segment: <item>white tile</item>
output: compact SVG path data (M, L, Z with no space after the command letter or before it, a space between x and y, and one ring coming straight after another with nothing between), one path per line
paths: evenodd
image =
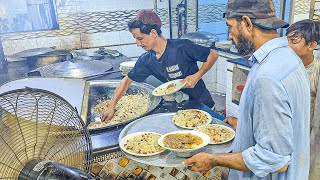
M226 91L226 100L227 102L231 102L232 100L232 90L227 88Z
M309 19L309 14L300 14L296 15L295 13L293 20L293 22L295 22L300 21L305 19Z
M239 108L239 106L237 104L233 103L232 102L231 106L233 109L238 110Z
M83 44L87 47L91 47L106 46L114 45L123 44L123 43L120 38L120 33L116 31L112 31L114 32L108 32L89 34L82 34L82 40Z
M136 41L132 34L128 31L119 31L120 42L121 41L123 43L129 44L130 43L136 43Z
M227 62L227 69L228 69L232 71L233 71L234 64L229 62Z
M226 87L221 84L217 83L217 92L224 93L225 95L226 91Z
M108 49L112 49L117 50L124 55L131 58L131 57L135 57L135 58L140 56L144 53L146 52L143 48L139 47L135 44L131 45L117 46L112 47L108 47Z
M161 0L157 0L157 6L159 9L162 8L168 8L168 1Z
M222 85L226 86L227 75L226 72L218 70L217 71L217 83L224 84Z
M217 90L216 85L217 87L216 83L212 83L212 84L205 83L207 88L210 92L216 92Z
M316 50L314 52L315 57L319 59L320 59L320 49ZM319 2L319 4L320 4L320 3Z
M168 28L163 28L165 27L161 28L162 32L162 34L165 38L170 39L170 29Z
M231 108L229 107L227 107L226 111L226 115L227 117L232 116L233 116L234 113L233 112Z
M216 70L217 70L217 63L218 65L217 61L216 61L212 68Z

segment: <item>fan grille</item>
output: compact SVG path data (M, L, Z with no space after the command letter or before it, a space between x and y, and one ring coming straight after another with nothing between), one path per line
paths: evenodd
M89 134L77 112L69 103L59 96L48 91L38 89L24 88L0 94L0 145L1 149L0 158L0 179L16 179L24 166L30 161L36 159L44 159L53 161L75 167L85 172L89 173L91 168L92 146Z

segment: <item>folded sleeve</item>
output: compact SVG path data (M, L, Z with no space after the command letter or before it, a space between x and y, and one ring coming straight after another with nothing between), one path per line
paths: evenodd
M253 84L253 91L254 95L253 98L254 104L252 112L254 138L256 142L255 146L249 148L242 153L244 162L249 169L256 175L260 177L264 177L271 173L276 171L286 165L290 164L291 157L293 150L292 113L290 107L290 101L287 93L281 82L271 77L259 77Z
M142 82L153 73L148 69L145 61L150 61L150 60L146 54L145 54L141 56L140 57L137 61L133 69L127 74L130 79L137 82Z

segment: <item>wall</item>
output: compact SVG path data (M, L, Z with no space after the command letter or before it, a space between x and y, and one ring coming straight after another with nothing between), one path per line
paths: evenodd
M91 48L105 46L111 46L111 49L117 49L130 57L136 57L145 51L141 48L136 47L134 38L132 36L127 30L127 24L129 20L133 18L139 9L154 9L155 5L155 1L149 1L135 0L56 0L56 4L60 29L60 30L19 33L2 34L1 36L4 52L6 56L25 50L33 48L48 47L56 46L59 49L74 49ZM165 5L164 3L159 3L159 5L164 9ZM162 17L162 19L167 19L166 17ZM167 30L163 31L168 34Z
M313 0L311 6L312 6L314 11L312 17L312 19L320 21L320 0Z
M91 49L90 51L97 50L91 48L104 47L117 50L129 57L136 58L140 56L145 50L135 45L135 40L127 29L127 22L134 17L140 9L153 9L158 13L162 21L162 31L165 38L170 38L169 13L169 0L147 0L149 1L140 0L56 0L56 7L58 16L59 30L4 34L0 35L3 43L4 55L9 56L15 53L28 49L54 46L59 49L65 49L69 50L76 49ZM196 31L196 0L188 2L188 32ZM171 0L172 26L172 38L177 38L177 15L176 6L182 0Z
M305 19L309 19L311 3L311 0L293 0L292 13L291 23L292 23Z

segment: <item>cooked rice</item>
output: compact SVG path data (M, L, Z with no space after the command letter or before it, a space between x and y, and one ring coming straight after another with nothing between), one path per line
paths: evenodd
M210 136L210 143L216 144L218 143L222 143L231 140L234 136L234 132L225 127L218 125L213 124L206 126L197 128L196 130L204 133Z
M143 155L152 154L164 151L164 148L160 147L158 143L158 139L159 139L161 135L160 134L150 133L144 133L146 134L142 134L134 136L128 139L124 144L125 149L130 152Z
M193 110L181 110L176 113L173 117L173 122L178 126L182 127L191 128L200 126L204 125L208 123L210 119L209 118L206 114L200 111L191 109Z
M111 120L111 121L106 124L107 123L90 123L88 127L91 128L96 128L114 124L120 123L130 119L136 118L142 115L147 112L151 104L151 102L147 94L137 94L135 95L126 95L121 98L118 102L115 107L115 112L114 116ZM111 101L112 100L105 100L94 107L94 112L98 114L101 114L105 112L105 111L108 107Z

